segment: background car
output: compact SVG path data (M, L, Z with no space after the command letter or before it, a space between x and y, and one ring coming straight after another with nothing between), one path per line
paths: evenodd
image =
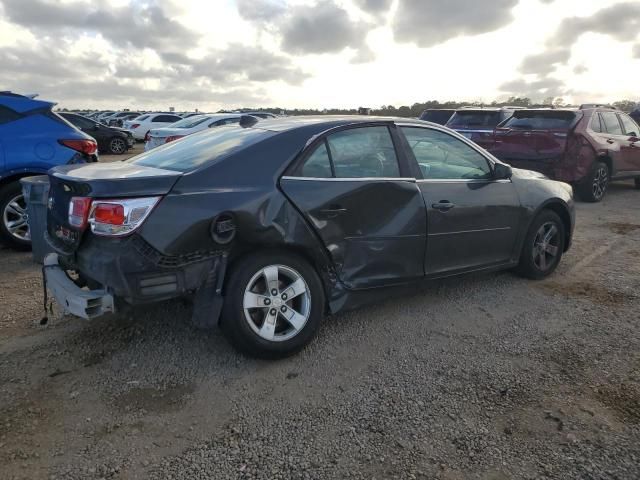
M502 123L495 131L495 142L490 151L497 157L514 166L538 171L552 178L573 184L584 201L596 202L603 199L610 180L635 179L635 186L640 189L640 127L628 114L612 108L586 106L580 109L529 109L516 111L511 118Z
M69 113L60 113L60 115L76 127L96 140L100 152L117 155L126 153L128 149L132 148L135 142L132 135L129 131L122 129L105 125L77 114Z
M124 120L128 120L133 119L141 115L141 113L139 112L122 111L115 114L109 117L107 124L109 126L122 127Z
M281 357L298 351L313 338L325 313L350 309L397 291L384 288L468 272L516 267L521 274L537 280L552 274L572 240L574 213L571 187L531 171L513 170L472 142L446 128L416 120L355 116L338 117L320 116L257 121L252 117L243 117L239 126L212 129L121 162L93 166L56 168L49 173L54 207L48 211L49 237L58 254L47 258L45 274L60 305L73 305L75 315L91 317L111 310L117 298L135 305L194 293L194 321L203 327L216 325L220 312L223 331L238 349L256 356ZM64 268L76 271L90 285L100 285L100 290L81 290L64 275ZM86 193L81 198L74 193L82 184ZM78 299L91 297L85 308Z
M238 123L243 115L237 114L205 114L186 118L173 124L169 127L160 128L151 130L145 142L145 151L147 151L164 144L203 130L210 128Z
M419 118L420 120L427 121L441 125L445 125L449 120L456 110L454 109L427 109L422 112Z
M30 98L9 92L0 92L0 241L7 245L21 249L29 248L31 243L27 218L26 206L19 180L24 177L45 174L50 168L59 165L97 161L97 142L71 125L51 110L55 103Z
M179 115L164 113L152 113L141 115L134 119L130 120L124 122L124 128L130 131L136 140L145 140L147 135L151 129L168 126L183 119Z
M476 143L486 149L490 148L493 144L495 127L512 116L514 111L519 107L501 107L497 108L471 107L464 107L456 111L447 122L446 126L458 132Z

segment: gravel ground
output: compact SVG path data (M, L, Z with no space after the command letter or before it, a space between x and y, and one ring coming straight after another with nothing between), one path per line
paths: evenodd
M109 317L90 323L65 317L40 327L41 289L38 269L27 254L0 249L0 478L119 479L232 479L398 478L503 480L510 479L640 479L640 193L627 183L614 185L602 205L578 204L578 221L574 245L555 275L542 282L528 282L507 272L439 281L359 311L327 319L316 341L298 356L278 362L255 361L235 354L217 330L206 334L189 326L189 308L176 301L141 310L129 318Z

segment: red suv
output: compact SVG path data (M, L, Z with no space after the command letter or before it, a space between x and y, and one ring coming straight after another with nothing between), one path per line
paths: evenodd
M553 179L568 182L575 186L584 201L597 202L603 199L610 180L635 179L636 188L640 188L640 128L630 116L611 107L589 105L574 109L528 109L515 111L512 117L501 124L495 130L494 143L490 150L493 155L516 167L538 171Z

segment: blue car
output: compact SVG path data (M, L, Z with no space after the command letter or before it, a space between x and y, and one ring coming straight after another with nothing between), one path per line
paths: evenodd
M0 216L0 242L17 249L29 249L31 244L25 203L19 179L27 176L44 174L52 167L67 164L91 162L97 161L97 146L96 141L76 128L52 111L53 103L9 92L0 92Z

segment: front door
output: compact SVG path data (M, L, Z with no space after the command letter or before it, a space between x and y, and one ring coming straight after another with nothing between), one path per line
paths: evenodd
M281 178L281 189L303 214L318 234L332 260L339 278L347 287L354 289L388 285L423 277L423 261L425 249L426 219L424 203L415 179L407 176L399 164L389 125L342 129L316 142L291 174Z
M522 212L517 192L510 180L494 180L490 162L478 149L446 132L424 127L405 126L401 128L422 173L423 179L417 181L427 208L428 233L425 260L425 270L428 275L448 274L508 263L517 259L516 244Z

